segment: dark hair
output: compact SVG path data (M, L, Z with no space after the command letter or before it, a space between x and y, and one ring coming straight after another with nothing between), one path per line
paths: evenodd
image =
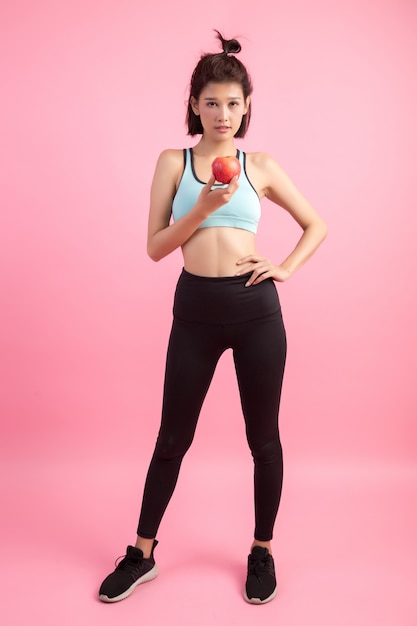
M192 74L190 85L190 92L186 120L189 135L203 134L203 129L200 118L193 111L191 105L191 98L198 99L205 86L210 82L220 83L227 82L235 82L241 85L245 101L252 92L252 83L249 75L244 65L234 55L240 52L241 46L236 39L226 40L216 29L217 37L222 45L223 52L219 53L202 55ZM251 104L249 103L248 111L243 117L239 128L234 137L244 137L248 128L251 114Z

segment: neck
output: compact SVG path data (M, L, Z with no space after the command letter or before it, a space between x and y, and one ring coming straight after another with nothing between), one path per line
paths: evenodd
M198 143L194 146L193 150L194 154L201 156L208 156L214 158L218 156L236 156L236 147L233 140L223 141L216 142L208 139L203 135Z

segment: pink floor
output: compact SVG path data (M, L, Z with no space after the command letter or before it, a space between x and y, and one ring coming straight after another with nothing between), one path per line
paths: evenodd
M417 626L416 575L416 509L417 473L411 469L383 466L303 466L287 462L285 486L274 542L274 553L278 574L279 596L267 606L252 606L244 602L241 593L251 532L252 511L249 464L228 467L196 459L184 466L179 485L161 528L156 554L160 572L157 580L138 588L129 599L110 606L97 601L97 587L133 537L139 502L138 475L144 472L131 458L109 462L30 461L3 462L2 473L6 490L2 505L5 528L2 533L2 625L7 626L67 626L167 624L174 626L243 626L247 624L290 626Z

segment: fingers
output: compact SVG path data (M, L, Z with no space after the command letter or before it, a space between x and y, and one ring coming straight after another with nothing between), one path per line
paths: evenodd
M216 182L214 175L211 175L209 180L206 186L209 190L213 190L212 188L221 190L225 193L234 193L239 186L238 175L232 178L227 186L225 186L222 184L215 184Z
M274 273L275 265L268 259L255 255L250 255L241 259L236 264L242 267L236 275L240 275L252 271L252 273L245 285L246 287L258 284L266 279L271 277L274 278Z
M272 277L273 273L270 265L260 264L256 266L256 269L252 273L248 280L245 284L245 287L249 287L249 286L258 284L268 278Z
M275 265L271 260L254 254L245 257L237 261L237 265L239 266L239 272L235 273L238 276L252 272L245 286L249 286L258 284L266 279L271 278L275 281L280 282L285 282L292 276L291 271L287 268Z
M227 186L214 184L216 180L214 176L215 175L211 175L207 183L203 188L201 193L206 196L210 195L219 196L225 199L226 203L236 191L239 186L238 178L236 175Z
M271 261L263 257L256 255L249 255L237 261L237 265L239 266L239 271L237 275L243 274L255 269L260 271L261 266L265 265L272 266Z
M204 188L204 190L206 193L207 195L211 190L211 189L215 183L215 179L214 175L211 175L209 179Z
M227 191L230 193L234 193L237 189L239 185L238 178L238 176L234 176L231 180L227 187Z
M257 263L261 261L265 261L268 260L264 258L257 255L252 254L245 257L237 261L237 265L241 265L245 263Z

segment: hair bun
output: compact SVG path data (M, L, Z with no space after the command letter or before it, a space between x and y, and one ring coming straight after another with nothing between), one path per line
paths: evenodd
M240 52L241 50L241 46L237 40L235 39L228 40L224 38L223 37L219 31L215 30L220 41L222 45L223 51L226 54L236 54Z

